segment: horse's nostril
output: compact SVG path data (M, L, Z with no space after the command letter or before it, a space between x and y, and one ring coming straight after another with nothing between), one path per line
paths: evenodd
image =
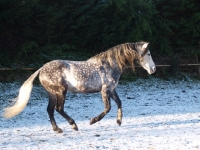
M154 73L156 71L156 67L155 66L151 68L152 73Z
M156 67L153 67L154 73L156 71Z

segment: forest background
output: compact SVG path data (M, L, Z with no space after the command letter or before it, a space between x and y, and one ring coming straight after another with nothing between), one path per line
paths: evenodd
M0 68L6 67L10 67L14 68L18 67L41 67L41 65L51 60L56 59L84 60L113 46L127 42L146 41L150 42L150 49L153 56L166 57L173 58L173 60L177 60L176 56L192 58L200 54L199 41L200 43L200 0L114 0L0 0Z

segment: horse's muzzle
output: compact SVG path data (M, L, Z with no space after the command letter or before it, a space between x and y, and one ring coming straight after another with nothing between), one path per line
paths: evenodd
M156 69L156 66L154 66L150 68L150 74L151 74L155 73Z

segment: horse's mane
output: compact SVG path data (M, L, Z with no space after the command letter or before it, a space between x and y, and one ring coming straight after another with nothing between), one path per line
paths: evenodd
M124 67L132 67L130 68L134 69L134 60L137 56L137 53L135 49L135 44L133 43L126 43L124 44L118 45L109 49L106 51L96 55L89 59L88 61L95 59L96 60L99 62L103 63L104 62L108 62L111 67L115 64L113 63L116 62L121 70L122 71Z

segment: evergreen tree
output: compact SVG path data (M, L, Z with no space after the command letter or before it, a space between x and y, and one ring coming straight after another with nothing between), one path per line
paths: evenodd
M38 0L26 1L16 0L14 1L0 0L0 48L1 54L0 56L1 64L6 65L11 59L13 62L13 59L17 54L20 50L21 45L23 44L26 37L26 36L30 34L31 30L30 25L31 27L31 21L32 15L33 13L32 8L36 6L38 2Z
M160 52L167 54L173 54L177 49L182 49L183 53L187 52L188 54L192 54L186 49L190 48L197 49L195 48L198 44L199 39L200 41L200 12L199 14L200 7L200 3L196 0L173 0L169 1L165 0L154 0L154 1L156 5L156 9L158 12L154 19L154 23L156 28L156 33L155 37L156 41L160 41L161 44L157 47L157 50L160 46L161 50ZM180 50L178 51L181 52Z
M134 42L143 40L151 42L151 51L155 54L163 54L171 55L178 50L183 53L192 54L200 40L200 3L196 0L114 0L86 0L82 1L78 0L61 0L57 1L53 0L33 0L29 1L23 0L17 0L13 1L5 0L0 0L0 49L1 53L0 58L0 65L7 66L13 63L21 63L27 66L31 64L41 64L54 59L68 59L71 54L80 55L93 55L121 43L130 42ZM79 57L75 59L83 59Z

